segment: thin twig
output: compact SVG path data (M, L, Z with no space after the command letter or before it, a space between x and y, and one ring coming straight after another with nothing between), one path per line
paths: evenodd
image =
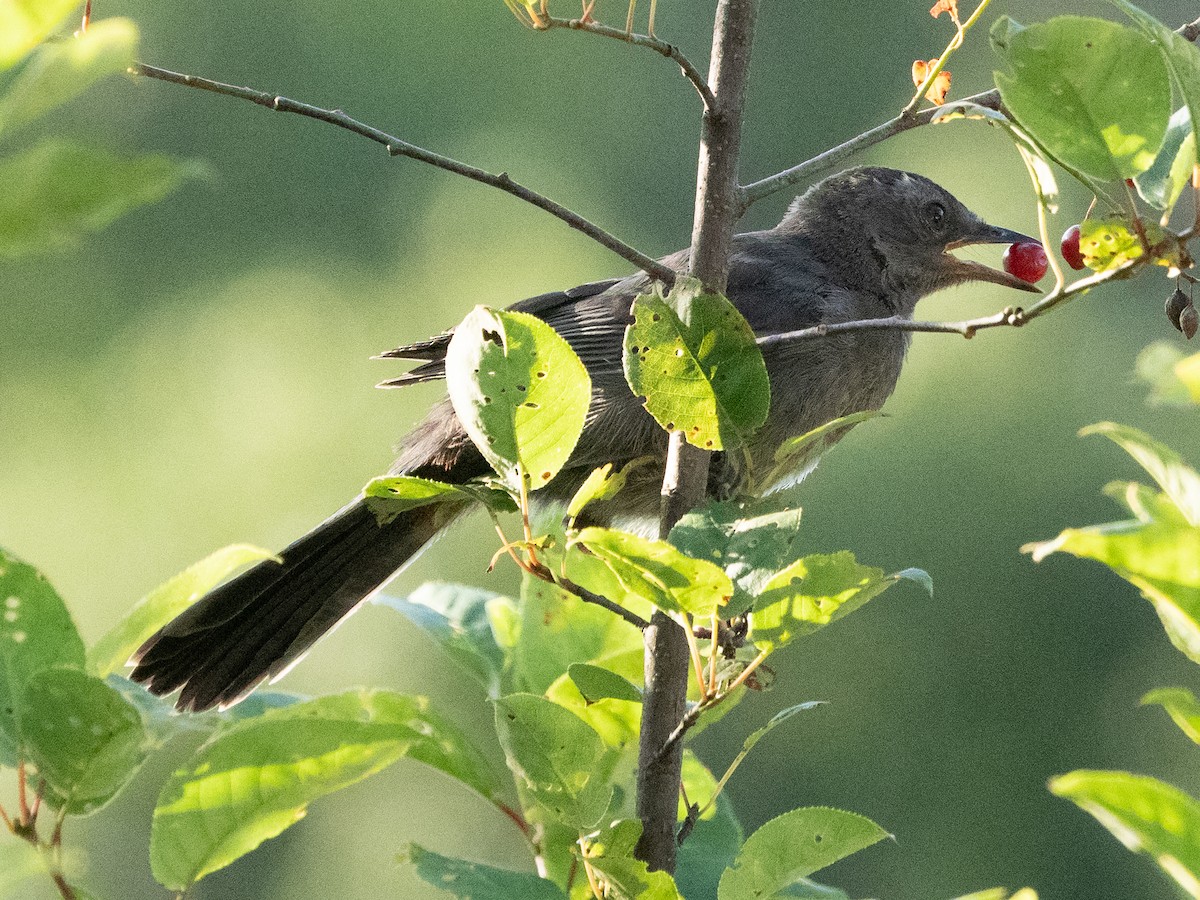
M991 0L982 0L966 22L959 22L956 13L951 13L956 29L956 33L935 63L929 70L925 78L917 88L912 99L904 108L901 113L902 117L911 116L925 93L937 77L944 69L946 63L953 52L960 48L965 39L965 33L979 18L989 4Z
M654 36L635 33L611 26L604 25L593 20L580 18L570 19L547 16L540 19L535 27L540 30L559 29L567 29L585 32L621 41L633 45L647 48L677 63L683 74L696 90L703 101L707 110L715 106L715 97L705 78L682 52L675 46Z
M340 110L323 108L251 88L232 85L135 62L129 69L130 73L245 100L275 111L288 112L325 122L352 132L384 146L390 155L407 157L501 190L545 211L586 235L665 284L673 284L676 276L674 271L631 246L559 203L515 181L505 172L495 174L417 146L352 118Z
M554 578L553 582L582 601L596 605L608 610L643 631L648 627L649 622L638 615L603 596L590 591L576 584L568 579L560 578Z

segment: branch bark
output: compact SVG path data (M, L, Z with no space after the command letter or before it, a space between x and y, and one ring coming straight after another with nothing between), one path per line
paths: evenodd
M745 94L758 0L720 0L715 19L709 81L716 102L704 110L689 272L710 291L725 292L733 230L741 211L737 172ZM682 743L668 744L672 730L685 714L689 663L687 638L682 627L660 611L655 613L645 633L645 688L639 748L637 811L644 828L635 853L653 870L674 871L676 855L675 827L682 758ZM679 432L671 434L663 491L659 536L665 536L685 511L700 503L706 493L709 455L685 443ZM690 311L679 310L686 321Z
M246 100L272 110L297 114L339 127L383 145L391 156L404 156L501 190L549 213L607 248L666 285L674 284L675 272L559 203L515 181L505 172L495 174L409 143L397 137L354 119L340 110L327 109L247 87L241 87L135 62L129 71L133 74Z

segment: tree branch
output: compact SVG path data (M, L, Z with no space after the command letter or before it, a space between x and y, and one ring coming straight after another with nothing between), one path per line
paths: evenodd
M581 600L601 607L616 615L637 628L643 632L649 627L650 623L635 613L616 603L608 598L588 590L565 578L555 579L551 576L550 581Z
M404 156L501 190L545 211L586 235L668 286L674 283L675 274L672 270L562 205L515 181L505 172L494 174L417 146L352 118L340 110L326 109L246 87L236 86L135 62L129 71L133 74L246 100L275 111L288 112L314 119L342 128L383 145L391 156Z
M695 88L707 109L712 109L716 103L713 92L702 75L685 55L675 46L652 35L644 35L605 25L590 19L577 19L558 18L548 15L538 19L533 27L539 30L566 29L581 31L621 41L636 46L647 48L677 63L685 77Z
M720 0L716 11L709 77L715 104L706 108L703 118L689 274L699 279L707 290L725 293L733 231L741 210L737 176L744 102L758 0ZM690 657L687 636L682 627L661 611L656 612L644 634L645 685L639 749L637 812L644 826L635 853L652 870L674 871L677 845L674 835L682 759L682 744L669 742L671 731L685 713ZM660 516L660 535L665 536L680 517L703 498L707 488L709 454L684 443L682 433L673 432L670 439ZM690 309L678 310L685 323L690 319Z

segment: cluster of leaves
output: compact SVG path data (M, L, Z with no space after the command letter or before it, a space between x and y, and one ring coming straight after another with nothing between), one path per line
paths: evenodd
M1088 527L1067 529L1054 539L1026 546L1036 561L1058 551L1101 562L1140 590L1156 611L1173 646L1200 665L1200 475L1175 452L1133 428L1105 422L1083 430L1082 434L1103 434L1121 447L1140 464L1158 488L1135 482L1113 482L1104 489L1133 516L1129 519ZM1050 780L1050 789L1093 815L1131 850L1146 852L1190 897L1200 897L1200 801L1156 778L1123 771L1077 770ZM1188 738L1200 744L1200 702L1188 687L1165 687L1148 692L1141 703L1162 706ZM1170 376L1194 389L1200 353L1181 366L1186 382L1172 371ZM1200 390L1190 402L1200 405Z
M0 231L0 255L16 255L55 247L102 228L134 208L157 201L198 169L159 155L126 156L57 139L45 139L25 149L0 155ZM11 0L0 6L0 140L5 140L58 107L79 96L101 79L124 71L133 63L138 37L136 24L125 18L99 20L71 37L53 37L80 5L74 0Z

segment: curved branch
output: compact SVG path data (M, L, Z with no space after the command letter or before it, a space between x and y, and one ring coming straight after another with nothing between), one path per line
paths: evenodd
M420 161L444 170L499 189L547 212L599 243L663 283L674 284L675 272L564 206L515 181L505 172L494 174L417 146L350 117L340 110L326 109L246 87L236 86L135 62L129 71L133 74L242 99L276 111L293 113L321 121L347 130L383 145L391 156L402 156Z
M703 101L706 109L714 109L715 97L705 78L677 47L655 36L639 34L583 18L569 19L546 16L538 19L533 27L539 30L558 28L581 31L621 41L636 46L645 47L677 63L683 74L696 90Z

